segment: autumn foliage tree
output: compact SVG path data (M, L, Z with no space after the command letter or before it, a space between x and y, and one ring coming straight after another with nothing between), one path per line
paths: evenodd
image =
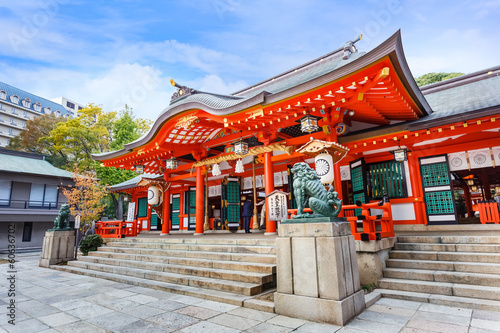
M92 221L99 219L107 204L103 204L103 200L108 193L106 187L100 184L95 172L86 170L82 171L81 172L75 163L73 170L73 178L75 185L69 188L63 188L63 194L67 199L70 206L71 214L75 216L78 214L81 216L82 226L82 231L85 232L90 226Z

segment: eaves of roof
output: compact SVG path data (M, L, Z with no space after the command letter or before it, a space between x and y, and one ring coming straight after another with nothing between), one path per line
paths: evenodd
M400 30L374 49L365 54L351 55L351 59L343 62L332 70L312 78L307 76L304 81L296 80L293 85L289 85L286 89L271 93L265 90L256 91L254 95L247 95L244 99L236 100L203 93L190 95L178 103L173 103L162 112L148 133L134 142L127 144L123 150L108 153L92 155L95 160L102 161L121 156L151 141L157 134L163 125L168 119L185 111L196 109L201 109L216 116L223 116L256 106L262 107L319 87L347 76L356 71L364 68L387 56L389 57L401 81L412 98L424 115L432 114L432 110L417 85L410 71L404 55Z

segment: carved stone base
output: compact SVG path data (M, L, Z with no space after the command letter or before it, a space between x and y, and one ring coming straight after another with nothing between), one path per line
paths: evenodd
M51 265L57 264L64 261L74 260L75 244L75 234L74 229L70 231L46 231L46 233L43 242L42 253L41 258L39 264L40 267L48 267Z
M364 294L360 287L360 282L354 237L350 235L350 222L331 222L329 218L324 218L314 223L287 223L282 224L279 229L279 236L276 240L277 272L277 293L275 299L275 305L276 313L315 321L332 323L338 325L343 325L353 317L365 309Z

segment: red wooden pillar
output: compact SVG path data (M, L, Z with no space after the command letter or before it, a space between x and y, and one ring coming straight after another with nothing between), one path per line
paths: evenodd
M200 235L204 234L204 208L203 210L204 204L204 181L202 173L202 167L198 166L196 169L196 220L195 235Z
M164 191L163 204L163 211L162 230L162 235L166 235L169 234L170 224L170 185L167 190Z
M408 160L410 180L412 189L412 193L415 200L414 204L416 221L417 224L427 224L427 220L425 212L425 207L424 203L423 192L420 179L421 179L417 156L409 152L408 156Z
M265 193L266 195L274 191L274 171L272 161L272 152L268 152L264 154L264 163L265 187ZM269 208L268 201L266 198L266 234L276 234L276 221L269 221Z
M462 186L464 193L464 199L467 212L467 216L469 217L473 216L473 212L471 196L470 194L469 187L467 184L462 185Z

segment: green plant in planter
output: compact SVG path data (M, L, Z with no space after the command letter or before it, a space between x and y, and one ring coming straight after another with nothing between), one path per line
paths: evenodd
M89 254L87 253L91 251L96 251L98 247L102 246L103 242L103 238L99 235L90 235L81 241L80 246L80 250L85 256Z

